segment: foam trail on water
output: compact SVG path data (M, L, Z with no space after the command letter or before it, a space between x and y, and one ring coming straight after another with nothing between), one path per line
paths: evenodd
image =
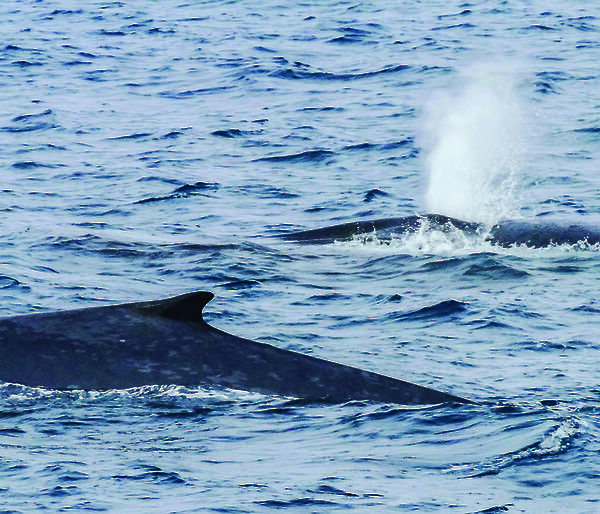
M505 71L479 68L468 75L464 86L456 95L438 98L429 109L429 119L426 126L431 150L426 156L425 164L429 181L425 199L428 212L439 213L467 220L492 224L502 218L513 217L517 211L518 203L515 193L522 152L521 125L521 112L514 88L514 77Z

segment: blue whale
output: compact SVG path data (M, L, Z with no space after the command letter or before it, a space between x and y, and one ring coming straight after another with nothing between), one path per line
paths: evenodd
M502 221L490 227L481 223L465 221L447 216L436 214L417 215L352 222L322 228L282 234L275 236L290 241L312 244L324 244L352 239L353 237L375 232L379 240L383 240L409 233L413 233L424 227L445 232L458 230L468 235L482 235L490 244L504 247L519 245L534 248L540 248L565 244L570 245L585 244L594 245L600 243L600 229L582 224L564 224L552 221L524 220L510 220Z
M161 300L0 318L0 381L57 389L78 389L95 390L118 389L147 385L214 385L243 390L321 401L361 400L403 404L474 403L463 398L372 372L264 344L232 335L208 325L203 319L202 310L213 297L213 293L200 291Z

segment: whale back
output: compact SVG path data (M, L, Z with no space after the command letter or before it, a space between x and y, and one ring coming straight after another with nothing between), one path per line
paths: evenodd
M505 220L492 227L489 234L488 239L491 243L503 247L509 247L515 245L521 245L533 248L544 248L553 245L567 245L588 244L592 245L600 243L600 230L581 224L561 224L557 222L543 222L527 220Z
M406 404L431 404L449 402L472 403L465 399L397 379L232 335L211 326L202 319L202 309L213 297L213 293L200 291L162 300L18 316L0 319L0 381L58 389L120 389L148 385L221 386L235 389L302 398L332 401L365 400Z
M350 241L353 237L373 233L379 238L384 239L409 233L413 233L424 227L429 229L446 231L455 229L468 233L478 233L483 227L481 223L463 221L456 218L437 214L427 214L425 215L418 215L351 222L320 228L283 234L276 237L289 241L312 244L327 244L339 241Z
M327 244L339 241L347 241L359 236L374 233L380 241L416 232L421 229L446 232L457 229L467 235L482 236L490 244L502 247L521 245L533 248L542 248L554 245L572 245L585 244L594 245L600 243L600 230L590 225L575 223L565 224L553 221L525 220L504 220L490 227L480 223L466 221L439 214L427 214L400 217L358 221L309 230L289 233L275 236L285 240L308 244Z

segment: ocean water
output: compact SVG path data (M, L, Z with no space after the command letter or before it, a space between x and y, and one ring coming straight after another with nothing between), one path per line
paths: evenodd
M233 390L150 386L124 391L53 391L0 383L0 507L4 512L63 511L176 512L267 512L285 509L300 512L600 512L600 398L598 356L600 263L598 249L590 245L499 248L461 234L426 230L385 243L373 236L329 245L297 245L270 237L276 234L361 219L435 212L490 224L508 217L600 225L600 8L596 2L450 2L334 1L289 3L221 1L97 2L11 0L0 5L0 163L1 171L0 298L4 316L160 298L195 290L212 290L217 297L205 308L209 323L237 335L383 373L476 400L480 405L409 407L362 402L326 405Z

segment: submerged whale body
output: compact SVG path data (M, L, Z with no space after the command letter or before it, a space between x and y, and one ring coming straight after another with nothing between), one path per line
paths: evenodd
M406 404L473 403L468 400L390 377L290 351L231 335L207 324L202 317L202 309L215 296L209 292L195 292L163 300L26 315L0 319L0 381L58 389L119 389L147 385L217 385L236 389L308 399L333 401L362 400Z
M520 245L532 248L541 248L555 245L600 244L600 230L580 224L563 225L558 223L520 220L509 220L500 222L490 227L481 223L465 221L438 214L426 214L346 223L322 228L283 234L276 237L290 241L314 244L323 244L347 240L365 234L376 233L379 240L385 240L393 237L416 232L421 229L445 231L458 230L467 235L478 235L484 237L490 244L505 247Z

